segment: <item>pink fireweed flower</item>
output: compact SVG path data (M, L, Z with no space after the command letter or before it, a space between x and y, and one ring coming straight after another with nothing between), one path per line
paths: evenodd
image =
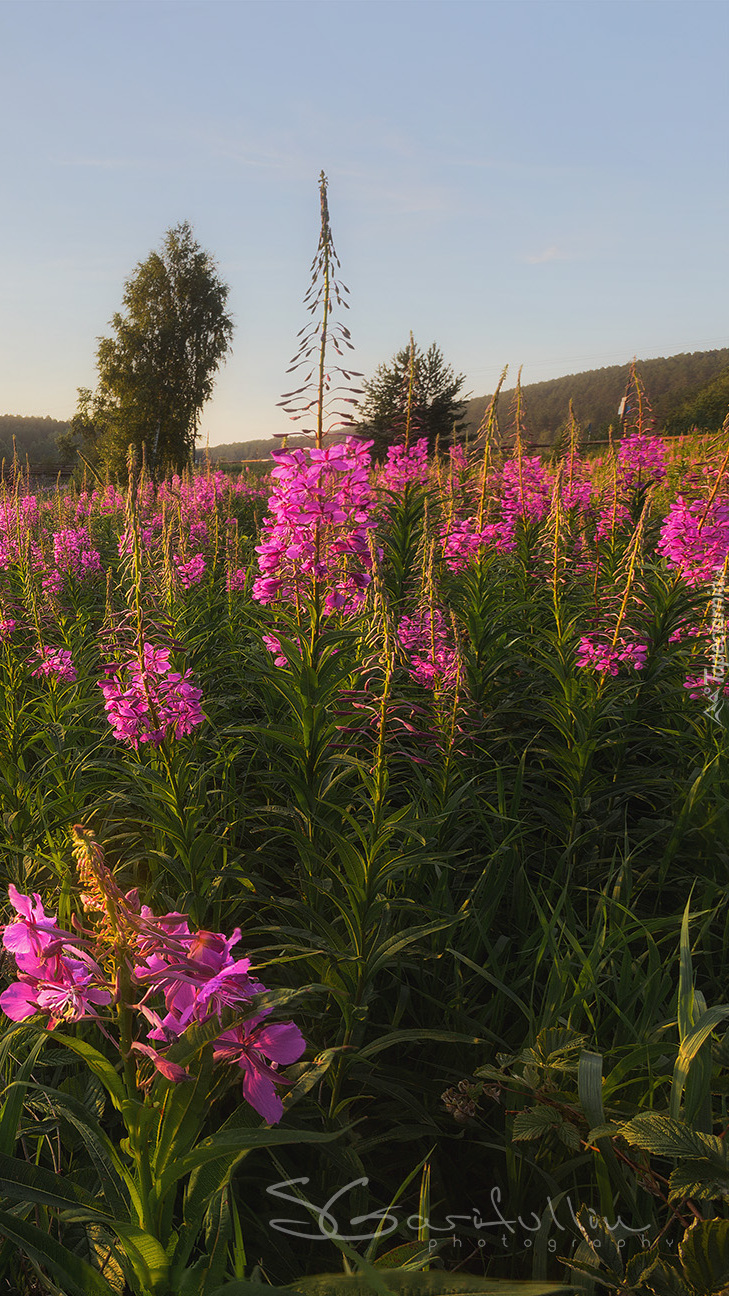
M102 570L100 555L92 546L87 528L80 528L68 528L53 534L54 561L59 571L72 576L78 580L85 580L92 576L100 574Z
M199 546L207 544L209 537L209 528L206 522L202 521L192 522L189 531L189 538L192 543Z
M72 660L71 650L57 649L41 645L34 654L39 663L31 672L31 676L53 678L69 682L75 681L77 672Z
M274 664L279 667L283 667L288 664L287 659L283 652L281 643L277 636L270 634L262 634L262 641L265 646L274 656Z
M12 619L7 619L3 620L0 620L0 642L11 636L16 627L16 621Z
M453 684L457 677L458 663L456 651L450 642L443 615L437 607L432 614L429 608L421 608L410 617L405 616L400 619L398 626L398 639L408 655L411 677L428 689L439 685L448 686Z
M344 444L318 449L274 452L273 487L257 550L260 575L253 583L252 598L265 604L279 598L290 600L311 595L316 586L324 595L325 611L353 611L360 605L372 576L368 534L374 524L371 513L375 501L369 482L369 444L348 439Z
M427 438L420 438L406 450L404 443L388 446L386 463L378 471L378 484L393 492L401 492L409 483L424 483L428 476Z
M192 684L192 674L189 669L183 674L172 670L169 659L169 651L144 644L144 671L140 667L139 658L130 658L122 665L108 668L108 678L98 683L104 695L107 717L118 740L138 750L140 743L150 742L157 747L169 735L179 738L189 733L206 719L201 707L202 691Z
M18 917L3 927L3 947L14 956L20 978L0 995L0 1007L11 1020L22 1021L40 1012L48 1014L51 1028L61 1021L73 1021L97 1014L97 1007L108 1005L113 997L101 968L82 946L83 942L76 936L58 928L56 916L46 914L39 895L24 896L11 884L7 892Z
M656 550L673 565L680 567L686 583L693 587L711 579L718 572L729 554L729 500L717 496L705 517L706 505L701 499L688 504L679 496L670 506L662 527Z
M446 566L452 571L456 572L465 569L482 548L490 536L476 529L476 519L471 518L452 522L449 532L442 534L441 541L443 545L443 556Z
M56 569L53 569L44 574L41 580L42 588L48 593L55 595L59 595L63 591L64 585L64 577L62 572Z
M224 1028L220 1015L225 1011L253 1009L253 998L267 989L250 974L250 958L234 959L230 950L241 941L240 928L230 935L204 930L191 933L186 916L175 912L156 917L146 905L139 908L135 892L124 897L103 865L88 851L83 876L89 883L89 868L107 900L113 890L115 914L123 923L132 983L146 989L141 1001L131 1005L147 1030L146 1042L136 1039L130 1047L149 1060L171 1084L190 1079L185 1069L168 1059L162 1050L181 1036L190 1024L219 1020L220 1032L213 1044L213 1060L238 1065L242 1073L244 1097L266 1121L276 1123L284 1110L276 1088L285 1083L276 1068L297 1060L306 1048L302 1034L293 1022L269 1023L270 1007L253 1013L249 1019ZM18 979L0 995L0 1009L14 1021L23 1021L39 1013L46 1014L48 1027L98 1016L100 1009L113 1003L118 992L117 973L106 974L87 948L89 936L58 930L57 917L45 913L39 895L23 896L12 885L8 892L17 917L2 929L3 944L16 960ZM154 1006L154 997L164 999L164 1010Z
M97 1007L110 1005L113 998L101 968L83 951L75 950L75 957L62 953L38 961L36 971L22 971L20 980L12 985L0 995L0 1008L11 1020L22 1021L40 1012L48 1014L50 1030L60 1022L69 1022L97 1016Z
M653 482L660 482L666 477L665 461L666 457L665 447L660 437L650 436L637 432L619 443L617 464L618 489L630 492L638 486Z
M248 958L234 960L230 951L242 938L238 928L229 939L220 933L201 931L191 935L182 915L168 915L156 921L145 908L142 912L146 929L139 942L140 955L134 966L134 979L149 988L139 1007L150 1026L147 1038L163 1046L180 1037L191 1023L209 1021L226 1009L242 1008L267 987L249 975L251 964ZM284 1109L275 1087L283 1082L276 1072L276 1066L297 1060L306 1048L304 1039L295 1023L264 1024L270 1008L241 1023L220 1033L213 1044L213 1060L237 1064L243 1072L243 1096L258 1113L271 1124L279 1121ZM163 1016L147 1004L149 997L162 990L166 1011Z
M266 1023L263 1014L225 1031L214 1042L213 1059L239 1065L243 1073L243 1097L270 1124L277 1124L283 1113L283 1104L275 1087L283 1082L276 1072L277 1066L290 1064L298 1060L305 1050L306 1043L298 1027L293 1023Z
M621 637L617 640L616 645L601 643L591 636L582 636L577 652L577 665L582 668L589 667L600 673L608 673L613 676L617 675L621 665L631 666L636 671L643 669L646 663L649 647L647 642L630 642Z
M240 592L244 590L247 576L247 568L238 568L236 569L229 569L227 577L227 587L230 592Z
M719 695L722 699L729 696L729 681L724 677L718 677L705 670L702 675L686 676L683 687L689 691L689 696L693 699L700 699Z
M34 893L30 896L22 895L12 883L8 886L8 893L11 904L16 911L17 917L3 928L3 946L14 956L19 967L33 968L47 949L69 934L60 932L57 926L57 917L46 914L39 894Z
M201 582L206 569L206 561L202 554L198 553L185 564L179 556L173 558L176 569L176 574L184 588L188 589Z

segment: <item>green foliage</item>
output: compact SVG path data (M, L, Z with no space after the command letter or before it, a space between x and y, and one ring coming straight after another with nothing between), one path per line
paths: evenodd
M619 403L624 393L629 365L613 366L526 385L523 389L528 415L527 435L531 441L553 444L566 422L570 399L584 432L583 442L606 438L611 424L617 428ZM729 399L725 399L723 410L715 421L715 398L720 406L725 379L719 377L729 362L729 348L721 350L680 354L672 357L639 361L640 372L650 393L657 426L672 432L690 431L694 425L705 426L703 410L712 415L708 425L712 430L721 425L726 414ZM470 436L478 428L490 398L485 396L468 400L465 417ZM513 389L502 393L507 408L514 395ZM690 416L695 397L696 401L695 417Z
M700 1289L660 1237L672 1218L679 1237L697 1212L724 1214L728 1182L722 1138L729 1052L725 1038L726 894L729 787L727 733L686 696L695 642L673 633L702 620L707 595L687 588L646 545L629 591L627 616L653 646L645 670L601 678L576 666L576 647L598 614L616 615L624 596L629 529L596 544L588 525L582 535L600 570L564 563L553 582L554 518L519 525L513 554L490 549L455 573L442 561L441 528L480 495L480 479L439 470L426 485L382 494L375 533L376 579L363 614L323 617L321 603L258 606L227 578L254 558L259 497L215 494L213 477L200 483L208 504L204 577L188 590L176 580L172 556L189 556L188 482L176 489L132 570L116 544L128 516L93 508L87 524L109 573L108 585L70 581L53 596L24 552L2 573L4 607L20 624L0 647L0 861L6 881L39 893L65 924L86 922L71 865L69 827L92 823L124 890L136 885L145 904L186 911L205 928L244 931L244 951L259 969L274 964L278 1007L290 996L310 1051L287 1072L286 1112L276 1138L267 1141L198 1043L196 1083L126 1094L119 1056L88 1021L39 1039L34 1028L9 1029L0 1041L2 1192L0 1279L24 1294L38 1271L64 1291L83 1289L87 1265L110 1290L172 1287L178 1295L371 1283L368 1265L408 1292L504 1282L597 1279L666 1296ZM144 626L202 686L208 724L163 748L124 749L110 734L97 681L133 633L138 595ZM412 679L397 634L398 617L422 606L440 606L460 659L454 683L431 692ZM274 1233L270 1183L302 1180L312 1204L350 1188L333 1210L341 1224L372 1214L374 1237L359 1241ZM71 647L79 673L74 685L32 677L36 610L44 637ZM512 1230L479 1229L493 1188ZM54 531L84 501L47 496ZM463 1249L444 1244L439 1228L452 1212ZM154 1208L144 1216L143 1167L154 1177ZM276 666L262 635L277 636L286 660ZM427 1192L412 1179L428 1163ZM575 536L563 518L564 551Z
M69 430L69 423L47 417L1 415L0 420L0 460L4 459L7 469L16 454L22 469L28 459L32 465L53 473L70 457L60 449L58 443Z
M715 377L695 394L683 401L679 407L667 420L666 429L669 434L678 435L690 433L696 430L708 432L715 432L721 428L729 410L729 367Z
M388 445L404 438L409 425L411 442L420 437L427 437L429 452L434 450L436 439L444 448L462 430L465 402L460 396L466 375L456 375L434 342L425 353L415 343L398 351L390 363L379 365L372 379L363 384L364 397L359 406L362 433L374 440L373 455L383 459Z
M191 465L201 410L212 393L215 372L229 350L234 323L225 308L229 290L218 275L210 255L200 248L187 221L167 231L161 252L152 252L126 282L123 296L124 312L112 317L113 336L100 339L97 354L98 385L95 392L80 388L78 409L71 423L70 437L80 448L113 473L123 474L130 443L145 453L148 468L156 477Z

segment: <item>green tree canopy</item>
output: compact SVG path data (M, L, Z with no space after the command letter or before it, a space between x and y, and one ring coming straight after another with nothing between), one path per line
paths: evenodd
M97 353L98 386L95 392L80 388L78 409L72 422L71 437L105 467L123 473L128 446L144 447L147 464L154 476L181 470L192 462L201 409L212 394L215 372L229 350L234 323L225 308L229 290L218 275L214 261L196 242L190 225L186 221L166 232L161 252L152 252L135 270L125 284L122 313L116 313L111 320L113 336L100 338Z
M403 439L409 429L410 440L427 436L429 451L433 451L437 437L444 444L450 444L455 429L456 434L462 430L466 401L459 399L466 375L456 375L434 342L425 353L413 342L395 354L391 362L378 367L372 379L364 383L364 396L359 408L361 420L360 430L375 440L373 452L376 457L383 457L388 445Z

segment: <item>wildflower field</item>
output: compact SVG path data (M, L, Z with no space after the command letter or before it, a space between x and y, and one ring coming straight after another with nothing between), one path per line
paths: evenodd
M581 453L577 430L551 462L529 453L520 439L506 456L490 445L427 457L423 441L393 447L379 468L358 440L278 453L268 478L211 471L156 484L133 466L126 486L94 481L43 493L19 470L4 484L0 522L0 851L4 900L0 1120L0 1292L253 1296L256 1289L546 1292L576 1282L671 1296L718 1291L729 1283L729 1159L727 1155L729 795L725 585L729 560L727 436L665 442L638 427L596 459Z

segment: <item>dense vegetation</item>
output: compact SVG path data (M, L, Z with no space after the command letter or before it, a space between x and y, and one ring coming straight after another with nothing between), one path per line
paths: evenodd
M542 382L526 384L522 389L529 437L535 442L554 444L566 423L570 400L589 441L606 438L611 425L617 432L619 427L618 409L629 379L629 366L616 365ZM721 427L726 411L726 399L705 404L703 391L729 367L729 348L705 352L683 353L672 357L638 361L640 372L650 396L657 431L666 428L673 433L690 432L696 425L700 431L715 431ZM490 396L471 399L467 404L466 417L471 435L476 431L489 404ZM515 390L503 390L500 407L502 432L508 436L512 426L509 415Z
M57 444L57 439L69 431L69 423L47 417L17 416L7 414L0 416L0 456L9 467L16 453L21 463L28 459L32 464L52 468L61 466L64 458Z
M560 464L549 466L518 444L512 457L426 459L424 442L394 448L375 477L360 444L283 454L269 484L211 473L154 486L133 468L127 493L110 486L37 495L20 476L3 497L0 532L0 858L9 895L1 1057L5 1086L0 1125L0 1277L7 1291L254 1296L250 1283L301 1284L302 1275L353 1267L370 1282L436 1293L499 1278L533 1278L532 1294L598 1266L616 1289L691 1296L721 1287L729 1176L723 1142L729 1045L725 1030L729 808L725 581L729 558L726 438L664 445L635 425L612 457L583 458L575 427Z
M657 428L674 435L688 433L696 426L701 431L714 431L721 426L729 400L728 385L729 348L640 362L640 372L649 391ZM587 439L599 440L606 436L610 425L618 426L617 410L629 376L628 366L614 366L522 387L529 440L553 444L566 425L569 402L573 398L576 415L587 432ZM62 454L55 441L69 432L70 423L51 419L0 415L0 453L9 463L13 456L13 436L21 463L28 457L33 465L53 467L75 458L72 449ZM265 438L210 446L209 453L213 462L265 458L280 447L280 439ZM469 436L473 436L489 404L490 396L467 400L465 418ZM499 407L502 434L508 439L511 429L510 411L515 391L503 391ZM287 442L292 446L305 445L305 439L292 435ZM205 455L198 445L197 458Z

